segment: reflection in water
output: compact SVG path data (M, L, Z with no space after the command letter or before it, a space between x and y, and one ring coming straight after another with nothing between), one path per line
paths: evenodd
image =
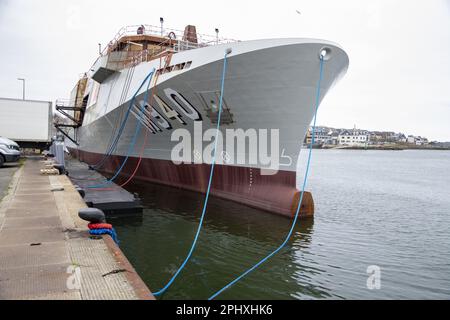
M313 299L319 298L374 299L450 299L450 240L448 230L450 223L450 201L448 195L448 183L450 179L450 153L445 151L376 151L314 150L308 189L313 193L316 209L314 222L301 220L288 247L268 262L223 294L219 298L240 299ZM184 298L205 299L240 274L281 244L290 227L290 220L226 201L211 197L204 227L192 259L163 298L168 299ZM170 278L185 258L195 234L204 199L202 195L157 185L137 184L131 188L143 198L146 209L141 220L121 219L113 222L117 229L123 250L152 291L159 290ZM373 265L381 267L381 290L367 290L367 267Z
M204 299L265 256L284 240L290 227L290 220L231 202L211 197L209 202L207 214L197 248L190 262L172 287L163 298L168 299ZM142 221L113 220L120 236L122 249L152 290L157 290L167 282L185 258L194 237L204 197L195 193L159 185L135 183L129 190L139 193L146 208ZM325 290L321 290L307 284L299 285L297 279L303 275L303 266L294 260L296 249L308 250L313 230L313 219L299 222L290 245L281 253L234 287L223 294L221 298L260 299L286 299L303 296L324 297L328 296ZM309 268L308 272L317 274L322 272L319 267Z

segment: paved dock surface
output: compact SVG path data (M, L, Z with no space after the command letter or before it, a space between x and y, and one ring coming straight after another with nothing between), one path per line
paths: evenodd
M98 240L91 239L88 234L87 223L78 218L78 210L86 205L66 176L42 176L39 170L44 167L43 159L35 158L26 161L24 166L16 172L9 187L10 191L0 204L0 299L74 299L78 300L107 299L153 299L152 295L125 257L108 235Z

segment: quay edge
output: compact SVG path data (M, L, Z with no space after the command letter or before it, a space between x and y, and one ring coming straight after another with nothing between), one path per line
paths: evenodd
M94 240L89 237L87 223L78 217L78 210L87 207L70 180L65 175L45 176L40 174L40 170L45 164L40 158L28 158L16 174L10 185L10 192L0 204L0 222L2 226L0 233L0 272L2 279L1 299L36 300L154 300L155 298L120 249L109 236L102 236L102 239Z

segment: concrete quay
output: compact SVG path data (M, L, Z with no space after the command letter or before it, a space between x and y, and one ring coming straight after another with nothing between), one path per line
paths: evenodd
M78 218L78 210L87 206L66 175L46 176L40 174L40 169L44 167L43 158L28 158L23 166L16 171L9 186L9 191L0 204L0 299L40 300L44 299L65 300L134 300L138 299L153 300L154 297L110 236L102 236L99 240L91 239L88 233L87 222Z

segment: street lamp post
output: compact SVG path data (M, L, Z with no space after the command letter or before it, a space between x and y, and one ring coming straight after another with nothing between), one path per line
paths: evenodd
M23 78L18 78L18 80L23 82L23 100L25 100L25 79Z

